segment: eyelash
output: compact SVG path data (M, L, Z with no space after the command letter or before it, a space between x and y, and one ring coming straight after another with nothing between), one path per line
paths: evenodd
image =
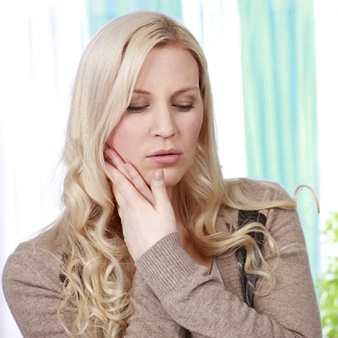
M194 107L194 105L192 104L189 104L185 105L171 105L179 111L182 112L187 112L193 109ZM146 110L149 106L129 106L127 109L127 111L134 113L140 113Z
M128 111L132 113L140 113L146 110L149 106L130 106L127 108L127 112Z
M183 112L187 112L193 109L194 107L194 105L192 104L188 104L186 105L173 105L173 107L174 107L180 111Z

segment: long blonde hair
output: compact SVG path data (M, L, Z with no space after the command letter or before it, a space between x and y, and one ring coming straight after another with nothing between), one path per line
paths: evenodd
M256 245L248 233L254 229L268 234L264 227L257 224L237 232L236 225L231 225L228 232L218 232L215 221L221 213L225 217L224 206L240 209L254 209L273 206L247 200L239 188L224 183L218 158L215 137L212 99L206 60L198 43L189 31L176 21L162 14L153 12L136 12L120 17L106 25L94 38L85 50L79 66L74 88L63 158L67 168L64 184L63 201L65 210L58 224L67 239L67 249L61 274L65 277L63 299L59 312L60 320L67 315L64 311L69 303L77 309L77 316L71 328L64 327L71 336L96 337L122 337L125 333L127 319L133 311L128 295L134 272L134 265L121 235L121 225L115 207L111 186L105 174L103 153L104 143L128 106L138 73L149 51L154 47L176 45L190 52L199 64L200 88L204 104L204 118L194 162L191 168L173 191L180 206L180 217L202 252L208 256L226 252L232 252L241 245L246 245L251 269L259 271L252 252ZM294 208L292 201L282 201L277 206Z

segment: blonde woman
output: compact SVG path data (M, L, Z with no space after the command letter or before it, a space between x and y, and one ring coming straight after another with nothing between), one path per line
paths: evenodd
M123 16L106 25L94 38L85 51L79 66L73 95L64 154L64 161L68 169L65 179L63 196L64 212L52 227L35 238L20 245L9 258L3 274L3 286L7 301L24 337L300 337L319 337L321 332L318 308L302 232L294 202L278 184L245 179L223 180L215 142L212 101L205 57L194 37L178 23L162 14L149 12L138 12Z

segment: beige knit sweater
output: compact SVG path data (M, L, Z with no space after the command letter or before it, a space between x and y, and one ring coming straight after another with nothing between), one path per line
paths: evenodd
M223 282L210 274L206 268L195 263L181 246L178 234L174 233L165 237L149 250L139 259L131 293L131 297L135 308L134 314L130 317L126 337L159 337L163 338L180 337L208 338L215 337L223 338L250 337L297 337L318 338L322 336L317 302L309 267L307 252L303 250L284 255L278 260L266 249L264 255L270 265L276 267L276 284L269 296L261 297L255 294L255 308L249 308L243 301L236 256L227 257L223 255L215 257ZM67 337L56 317L62 285L59 278L60 268L58 261L55 257L61 257L64 250L64 240L60 230L55 227L27 242L22 243L9 258L3 273L3 288L9 306L24 337ZM297 212L279 209L261 210L267 217L266 226L276 241L279 248L298 243L305 247L304 239ZM288 197L285 192L277 184L245 180L238 181L248 196L258 200L275 200ZM225 228L224 220L218 219L219 229ZM238 211L229 209L229 213L236 219ZM73 318L70 314L68 320L70 325Z

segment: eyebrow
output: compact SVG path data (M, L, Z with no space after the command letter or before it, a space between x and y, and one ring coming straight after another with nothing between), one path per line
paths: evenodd
M200 88L196 86L192 86L190 87L186 87L176 91L173 94L173 96L179 94L184 93L190 91L195 91L195 90L199 91L200 89ZM151 94L150 92L138 89L136 89L132 92L138 94L152 95Z

